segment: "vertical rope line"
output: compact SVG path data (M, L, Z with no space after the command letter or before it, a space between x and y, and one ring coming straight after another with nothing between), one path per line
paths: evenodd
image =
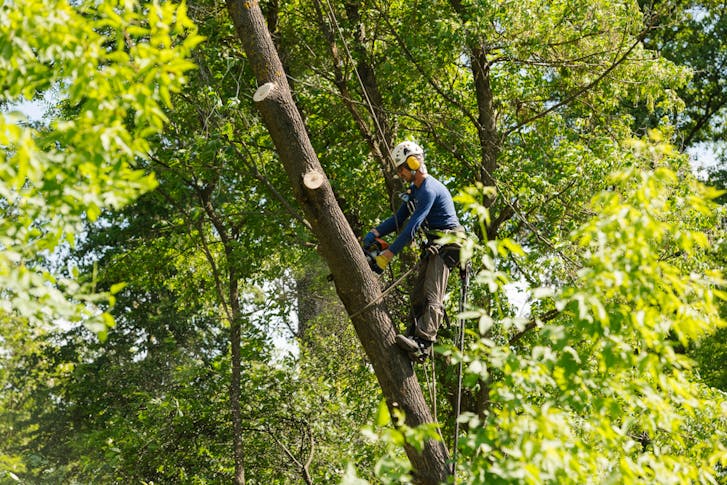
M360 76L354 60L337 19L335 13L329 0L325 0L330 14L330 19L337 31L346 52L346 54L354 67L354 71L360 87L371 114L382 143L387 151L390 158L393 158L382 129L378 120L378 117L362 80Z
M438 424L437 407L437 402L436 383L435 364L433 355L431 355L430 358L431 363L432 381L431 395L432 405L432 409L434 420Z
M424 371L424 375L426 380L431 406L429 407L434 407L433 412L433 416L434 422L437 422L436 411L436 405L433 398L435 398L433 389L435 384L430 380L430 375L427 368L425 366Z
M461 286L461 290L459 306L459 337L458 346L460 354L460 359L458 365L457 390L454 414L455 423L454 430L452 469L453 483L456 485L457 481L456 475L459 433L459 423L458 418L461 411L462 381L464 349L465 319L461 316L465 308L469 279L470 263L466 262L464 268L460 268Z
M436 381L436 377L434 357L433 354L430 358L431 364L432 380L432 384L430 388L430 394L432 405L432 410L434 422L437 424L437 431L439 435L443 444L445 442L444 435L443 437L441 427L439 424L437 413L437 402Z

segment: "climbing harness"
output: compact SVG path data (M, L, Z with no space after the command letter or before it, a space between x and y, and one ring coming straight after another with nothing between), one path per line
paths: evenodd
M459 423L458 419L461 411L462 381L463 369L464 336L465 332L465 320L462 315L465 309L471 269L471 264L468 260L463 266L460 266L460 276L461 282L459 308L459 317L458 315L459 324L458 347L460 355L458 366L457 381L457 389L454 413L454 419L455 421L452 466L453 483L457 484L456 477L457 458L459 435Z
M414 266L413 266L393 282L388 285L377 298L373 299L362 308L350 315L351 319L355 318L379 302L394 289L409 275L420 267L428 256L440 254L440 246L435 244L429 244L419 243L420 247L424 247L424 250ZM368 249L364 247L364 253L371 269L378 274L384 273L376 264L375 259L376 255L388 248L388 243L380 238L376 238L374 242Z

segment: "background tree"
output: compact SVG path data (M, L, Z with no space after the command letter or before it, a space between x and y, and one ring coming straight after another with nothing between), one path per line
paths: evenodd
M653 283L659 304L703 311L694 328L703 328L713 315L688 295L664 292L666 285L632 278L607 286L629 271L591 258L594 247L572 238L575 231L605 245L614 254L641 254L644 271L658 268L673 286L687 275L706 275L710 262L691 235L648 246L639 238L677 231L680 235L704 232L717 243L714 220L692 208L693 194L704 195L690 177L686 158L667 152L663 139L631 140L660 123L663 136L678 144L684 103L674 93L689 87L688 69L660 57L655 43L670 9L689 15L689 7L670 2L646 7L631 3L472 5L466 2L265 2L261 7L287 75L311 148L298 160L318 158L330 184L330 206L339 205L346 248L335 272L322 264L337 247L342 233L323 238L310 228L323 223L292 195L282 160L290 162L289 145L279 152L261 123L251 96L259 86L227 9L214 2L192 2L189 13L206 42L194 49L189 88L171 96L164 114L170 122L129 165L155 174L157 189L123 211L99 210L73 257L96 291L115 290L115 307L105 308L119 323L101 346L86 329L63 330L45 338L11 314L3 320L2 461L22 480L339 482L349 461L356 462L357 474L371 480L396 480L412 472L402 446L421 442L421 431L403 425L396 410L374 413L381 396L373 371L394 373L406 368L394 362L391 372L363 351L339 302L371 298L413 263L414 251L392 264L392 272L371 283L366 267L352 271L350 261L361 259L347 226L358 236L390 210L399 190L386 154L391 142L414 136L426 148L429 169L472 209L463 219L481 245L473 245L477 273L469 299L479 318L469 322L465 400L467 425L459 451L471 465L457 473L475 480L525 481L540 474L540 480L565 481L567 476L592 478L606 472L596 468L598 452L624 459L616 474L625 480L645 462L656 468L690 458L707 466L683 468L690 479L707 480L724 447L724 436L712 432L711 449L697 444L699 437L721 428L714 396L696 385L696 375L681 373L688 365L678 353L676 369L663 358L672 354L676 337L665 330L689 321L648 306L643 310L666 323L643 343L641 330L627 316L641 304L635 295ZM437 411L446 445L452 446L452 399L457 389L453 363L461 358L448 344L456 331L444 329L435 362L438 396L425 390L419 401ZM635 411L628 426L614 417L678 379L706 411L695 418L674 411L677 397L668 391L655 415L666 420L655 426ZM390 318L390 331L405 324L406 284L391 292L376 309L376 318L353 322L358 328ZM328 277L354 287L352 273L360 272L367 285L363 293L339 299ZM658 213L641 232L625 232L617 214ZM358 429L376 419L384 440L365 443ZM419 367L408 377L412 394L425 383L431 369ZM297 339L296 353L286 356L278 348L281 332ZM76 121L84 111L70 101L55 115ZM525 289L526 303L512 302L513 290L502 290L506 281ZM668 419L684 434L684 446L663 432ZM552 452L548 440L566 442L567 455ZM447 306L451 318L456 312L456 282ZM644 376L629 373L634 361L648 371ZM611 381L604 378L602 365L615 365ZM624 169L631 176L611 180L608 173ZM629 181L642 180L650 192L639 192ZM579 404L589 396L608 408ZM632 389L622 389L619 379L635 380ZM627 358L622 350L628 346L642 350ZM493 188L465 189L479 182ZM593 389L616 389L612 396Z
M671 61L690 68L692 74L687 85L675 86L675 90L684 105L682 110L670 113L657 109L656 115L668 114L673 123L680 128L677 142L681 148L704 149L711 151L720 162L724 164L725 108L727 104L727 93L723 81L727 59L727 46L724 39L727 22L724 6L719 2L666 2L640 3L645 12L653 13L656 20L654 29L645 40L646 45Z
M689 347L687 352L698 364L697 370L704 382L727 393L727 371L721 363L727 353L727 330L723 328L715 328L711 333ZM722 191L727 187L727 172L722 168L712 169L709 175L708 182ZM714 241L713 258L719 267L725 268L725 239L713 236ZM715 200L723 206L726 199L723 191ZM720 312L723 319L725 315L725 307L722 303ZM723 228L725 223L721 220L716 227Z
M3 209L2 228L3 237L0 269L3 291L3 312L42 321L49 316L74 321L85 320L99 332L112 321L96 309L93 288L80 288L73 278L56 279L38 257L50 254L63 243L73 244L85 220L95 221L104 208L119 208L154 186L153 176L133 168L135 158L148 152L147 137L160 131L166 118L161 107L170 104L170 94L182 88L184 73L194 66L184 58L200 40L183 8L172 4L158 5L145 9L134 3L74 4L52 1L32 1L2 6L2 28L0 66L4 71L2 102L13 103L52 89L56 97L73 108L75 116L52 120L46 129L38 130L27 124L21 114L4 112L0 118L0 143L3 147L0 180L0 194Z

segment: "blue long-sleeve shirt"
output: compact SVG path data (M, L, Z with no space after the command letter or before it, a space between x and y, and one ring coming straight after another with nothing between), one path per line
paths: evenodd
M405 246L411 242L419 228L424 226L425 231L430 231L454 229L460 225L455 209L453 200L449 190L440 182L429 174L423 181L420 187L411 184L409 190L409 202L404 202L399 208L395 214L385 220L375 228L381 237L400 229L408 218L406 225L389 248L394 254L398 254Z

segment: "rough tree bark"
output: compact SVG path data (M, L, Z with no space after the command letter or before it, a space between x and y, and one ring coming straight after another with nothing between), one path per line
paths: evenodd
M256 104L286 171L296 198L303 210L319 243L319 250L329 266L338 294L352 319L355 330L372 365L389 407L404 410L408 426L416 426L433 421L410 361L394 344L396 331L390 317L379 301L381 292L368 266L355 236L336 201L332 190L308 137L304 124L292 98L283 68L273 44L257 1L227 0L227 7L252 69L260 86L268 85L269 90L258 91ZM434 484L446 481L449 473L448 452L443 442L429 440L420 453L408 446L406 452L412 464L417 482L425 484ZM307 174L316 174L320 183L315 189L304 186L303 179ZM370 302L376 302L362 312Z

